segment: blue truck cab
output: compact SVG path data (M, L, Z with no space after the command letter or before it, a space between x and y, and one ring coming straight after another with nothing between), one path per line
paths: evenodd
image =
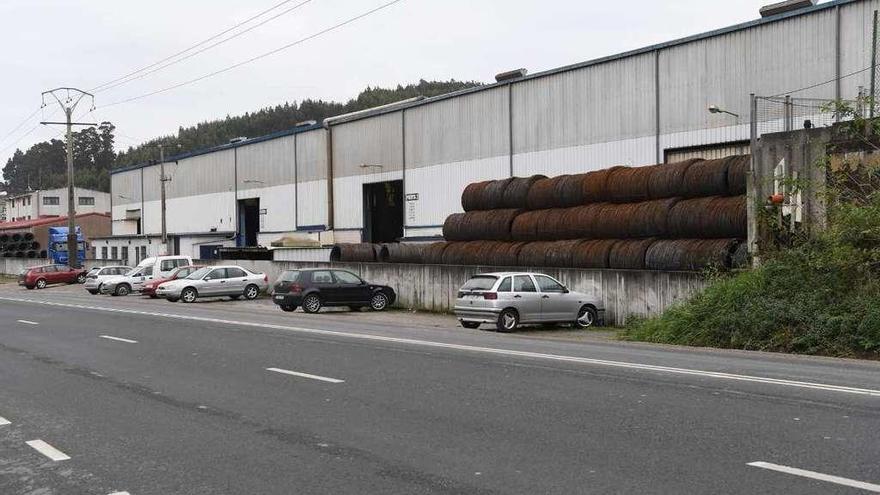
M50 227L48 230L48 238L47 257L51 259L58 264L68 264L68 254L67 243L68 227ZM79 226L76 227L77 245L77 257L80 264L84 262L85 258L85 244L81 230Z

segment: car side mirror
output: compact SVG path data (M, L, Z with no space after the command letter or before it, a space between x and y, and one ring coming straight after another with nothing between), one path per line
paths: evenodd
M210 281L213 279L210 277L206 277L202 280L206 281Z

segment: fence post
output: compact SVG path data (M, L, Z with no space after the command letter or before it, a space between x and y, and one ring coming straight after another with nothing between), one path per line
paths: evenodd
M749 172L747 175L747 238L748 250L752 257L753 266L759 265L757 237L758 235L757 210L757 183L756 179L757 167L757 143L758 139L757 110L757 97L753 92L750 96L750 158Z

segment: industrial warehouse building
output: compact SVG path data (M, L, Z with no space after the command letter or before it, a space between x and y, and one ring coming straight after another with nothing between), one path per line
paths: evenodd
M287 131L170 158L166 166L168 252L208 258L217 246L265 246L285 236L324 244L339 242L386 242L402 238L427 239L439 236L446 216L461 211L460 193L470 182L514 176L574 174L619 165L639 166L674 161L695 156L716 157L748 151L750 94L769 96L795 92L798 98L854 98L869 81L873 11L880 7L880 0L839 0L794 10L734 26L621 54L432 98L406 102L308 124ZM141 257L165 251L159 240L161 229L161 186L159 165L144 165L115 170L112 176L112 237L95 240L94 246L123 247ZM731 113L709 113L711 104Z

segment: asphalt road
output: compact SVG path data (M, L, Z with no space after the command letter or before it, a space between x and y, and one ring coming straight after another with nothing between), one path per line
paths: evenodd
M0 494L145 494L478 493L773 493L880 493L880 364L855 361L606 342L571 342L456 328L449 318L394 313L285 314L266 301L210 302L188 305L130 297L90 296L77 286L27 292L9 284L0 286Z

